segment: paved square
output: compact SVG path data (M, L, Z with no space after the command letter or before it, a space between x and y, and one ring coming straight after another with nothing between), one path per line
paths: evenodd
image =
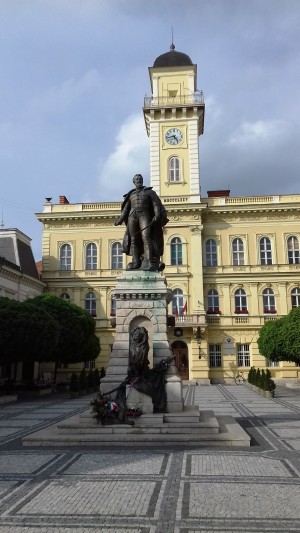
M190 384L184 388L187 405L200 404L204 410L212 409L223 414L232 414L250 435L253 443L250 448L201 447L197 448L144 448L140 447L101 449L101 445L90 448L22 448L19 437L40 426L50 424L63 416L78 414L89 406L90 396L73 401L55 397L20 403L1 408L0 483L0 533L279 533L300 531L300 391L278 387L274 400L264 399L244 385L197 386Z
M56 454L46 454L40 455L35 453L27 454L11 454L5 453L0 455L0 474L4 473L7 474L32 474L44 465L56 457Z
M164 458L164 455L134 454L130 454L126 453L122 454L117 454L112 452L109 456L102 456L98 454L87 454L83 455L74 463L64 471L64 474L68 474L103 475L132 475L143 474L147 475L152 474L159 474L161 470Z
M197 518L210 517L220 518L225 517L229 517L245 519L246 518L287 518L300 519L300 485L295 486L288 484L277 485L271 484L257 484L253 485L239 482L222 484L218 483L195 483L190 483L189 490L186 488L189 507L188 510L188 516Z
M42 490L18 511L18 514L57 515L88 515L137 516L146 516L148 512L150 500L153 494L156 484L153 482L114 481L116 482L93 482L77 481L73 483L66 481L59 480L48 483L50 484Z

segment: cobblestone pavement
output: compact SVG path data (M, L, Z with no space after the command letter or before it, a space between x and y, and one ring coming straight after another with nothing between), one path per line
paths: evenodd
M22 448L20 437L86 409L91 397L75 400L52 398L43 400L10 404L0 408L0 533L195 533L300 532L300 390L278 387L274 400L262 398L244 385L226 385L198 386L190 385L184 388L186 404L198 404L201 409L212 409L217 414L231 414L252 437L252 446L248 448L142 449L125 449L74 448L70 450L57 448Z

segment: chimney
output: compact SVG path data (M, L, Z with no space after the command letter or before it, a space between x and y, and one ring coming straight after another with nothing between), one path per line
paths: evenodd
M229 197L230 195L230 190L213 190L211 191L207 191L208 198L226 197Z
M69 202L65 196L59 196L59 204L62 205L69 204Z

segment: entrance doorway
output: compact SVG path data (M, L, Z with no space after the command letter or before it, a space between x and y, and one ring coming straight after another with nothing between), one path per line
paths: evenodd
M173 353L176 357L175 362L179 376L184 380L189 380L189 365L188 352L188 348L185 342L181 341L176 341L172 343L171 348Z

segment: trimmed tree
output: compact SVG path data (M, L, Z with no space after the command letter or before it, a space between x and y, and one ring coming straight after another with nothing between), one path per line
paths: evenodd
M44 309L39 309L32 304L32 300L28 300L21 302L1 297L0 300L0 362L9 363L21 361L52 361L54 353L58 343L59 335L59 323Z
M268 322L261 328L258 340L258 346L261 354L272 361L287 361L300 363L300 308L295 308L288 315L277 320Z
M53 353L53 362L74 363L90 360L94 360L100 352L100 343L98 338L95 334L95 321L86 311L72 303L57 297L51 294L43 294L31 300L32 305L36 305L39 309L43 309L55 319L56 319L59 325L59 336L57 344Z

